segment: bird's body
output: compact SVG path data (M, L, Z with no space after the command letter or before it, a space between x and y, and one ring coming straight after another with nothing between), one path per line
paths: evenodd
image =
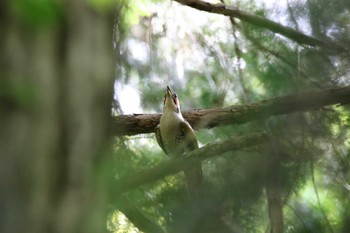
M180 108L179 102L175 93L172 93L169 87L167 87L167 92L165 96L164 103L164 108L163 113L161 117L160 122L156 129L156 137L158 143L165 153L172 157L179 156L184 153L198 148L198 143L196 137L192 128L188 122L184 119L181 113ZM184 171L186 178L187 187L191 196L197 195L202 182L202 173L201 166L199 162L195 162L188 165L190 166L184 169Z
M161 116L160 125L160 132L162 136L162 139L164 147L167 153L171 156L175 156L183 153L190 150L188 149L190 148L187 149L185 144L184 135L182 128L185 121L181 114L176 113L171 111L164 111L162 118Z

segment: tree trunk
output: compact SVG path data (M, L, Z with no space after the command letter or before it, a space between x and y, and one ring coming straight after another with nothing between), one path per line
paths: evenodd
M88 6L86 1L70 1L68 6L56 5L49 1L33 3L31 11L37 18L27 14L28 10L19 4L16 9L11 3L1 3L0 9L1 38L0 42L1 56L0 91L0 146L1 150L0 165L0 231L4 233L11 232L102 232L105 228L103 185L97 186L97 163L109 137L110 109L113 87L112 24L109 18L96 12ZM46 12L51 18L39 17Z

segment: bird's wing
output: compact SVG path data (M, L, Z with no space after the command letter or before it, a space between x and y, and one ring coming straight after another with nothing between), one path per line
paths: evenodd
M155 131L156 139L159 145L166 154L167 154L167 150L166 152L163 141L161 135L160 129L160 125L157 125L155 129Z
M186 143L187 150L191 150L190 151L195 149L198 148L198 143L196 137L192 128L188 122L186 121L184 121L180 123L180 128L182 132L184 139L184 140Z

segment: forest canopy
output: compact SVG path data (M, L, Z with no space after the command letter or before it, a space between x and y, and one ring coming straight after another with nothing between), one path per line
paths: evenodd
M17 0L0 2L0 149L0 231L5 233L20 232L116 232L175 232L261 232L282 233L317 232L350 233L350 47L350 2L346 0L329 1L321 0L248 1L222 0L144 0L34 1ZM177 95L183 117L193 127L199 147L175 156L167 156L157 142L155 133L163 112L168 85ZM203 184L196 195L191 195L184 171L195 164L202 166Z
M324 1L198 1L181 0L150 3L148 14L141 17L139 23L125 29L124 40L118 44L120 70L116 85L115 105L116 115L114 122L116 135L140 135L118 138L116 151L124 162L119 168L121 182L134 182L133 189L124 192L129 201L135 204L143 215L166 232L343 232L349 231L349 183L349 121L348 94L343 95L332 103L323 102L322 97L316 94L314 101L310 94L322 92L328 98L335 95L328 91L349 85L348 33L346 16L350 6L346 1L330 2ZM163 97L168 84L178 93L184 116L195 128L198 140L203 147L214 142L220 143L229 140L232 144L256 133L263 133L265 139L245 144L240 148L228 150L202 162L205 184L202 197L195 202L187 199L182 174L172 175L168 172L150 182L147 174L152 174L166 164L168 159L157 145L153 135L139 133L152 133L159 120L162 111ZM112 221L118 227L117 218L129 214L119 210ZM131 168L140 176L136 179L128 179ZM142 232L142 227L128 218ZM132 95L137 101L129 102ZM225 110L235 111L230 115Z

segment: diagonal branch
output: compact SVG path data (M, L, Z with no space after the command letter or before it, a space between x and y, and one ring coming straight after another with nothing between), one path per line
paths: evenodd
M116 192L115 195L121 194L126 192L141 185L157 180L168 175L176 173L180 171L189 164L189 161L196 160L202 161L209 158L220 155L226 152L240 149L251 146L259 145L265 141L265 133L253 133L242 137L237 137L226 141L213 143L187 153L183 156L170 159L156 165L152 168L141 171L135 175L122 178L120 180L117 184Z
M160 233L164 233L165 232L162 228L161 226L154 222L147 216L125 196L122 195L118 197L118 203L117 207L129 220L131 222L140 230L144 232Z
M336 104L350 104L350 86L345 87L307 92L284 96L261 101L252 104L231 106L226 108L198 109L182 113L185 119L191 124L194 129L209 128L226 125L240 124L273 116L298 112L309 111L318 109L324 106ZM115 117L113 123L113 131L117 136L128 135L134 135L144 133L149 133L154 132L154 128L159 124L161 114L136 114L132 115L123 115Z
M292 28L284 26L280 24L265 18L243 11L236 7L226 5L221 3L215 4L210 3L198 0L174 0L180 3L199 10L208 12L213 13L220 14L237 18L243 21L269 30L284 36L300 44L303 44L311 46L318 46L322 47L329 48L339 47L338 45L330 44L320 40L304 34Z

